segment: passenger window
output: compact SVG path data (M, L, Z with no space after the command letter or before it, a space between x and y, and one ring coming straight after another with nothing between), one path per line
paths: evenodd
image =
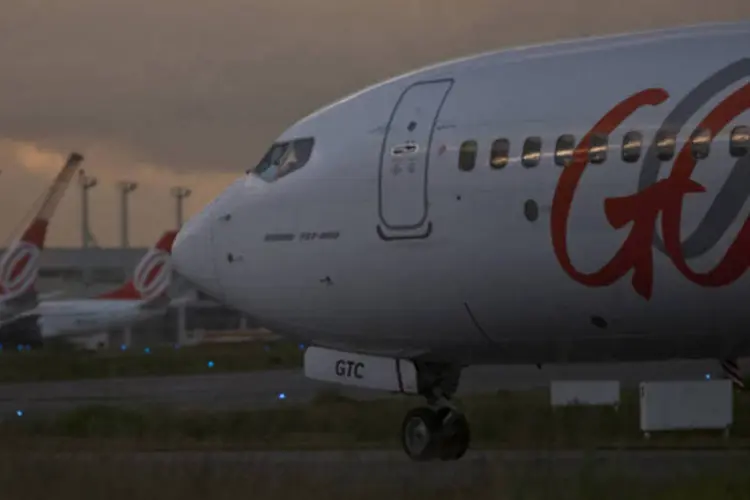
M655 140L657 146L656 151L657 158L661 161L670 161L674 156L676 141L676 135L665 130L660 130L656 133Z
M709 129L697 129L691 137L691 149L694 159L699 160L707 158L710 152L710 145L712 137Z
M495 169L499 169L505 167L509 161L509 153L510 145L509 140L500 138L494 141L491 148L490 161L490 166Z
M555 164L559 166L565 166L572 163L575 146L575 139L573 135L565 134L558 138L555 149Z
M596 133L591 134L589 154L589 159L592 164L601 164L605 162L607 157L608 141L608 136L604 134Z
M541 157L541 150L542 142L541 137L530 137L525 140L523 148L522 163L523 166L529 168L537 166L539 164Z
M471 171L475 167L477 151L477 142L473 140L468 140L461 143L459 154L459 169L463 171Z
M622 150L622 160L627 163L635 163L640 159L643 141L641 132L636 131L631 131L626 133L623 139Z
M730 153L732 157L741 157L747 155L750 151L750 127L746 126L738 126L732 130L730 142Z
M310 138L304 138L288 142L276 143L272 146L256 167L247 171L253 173L262 179L268 182L272 182L281 178L301 168L309 161L314 145L314 139Z

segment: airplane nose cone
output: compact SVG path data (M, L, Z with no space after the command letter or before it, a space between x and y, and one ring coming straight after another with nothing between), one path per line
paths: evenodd
M197 288L212 296L220 296L220 286L213 259L213 253L212 234L209 214L200 213L185 223L176 236L172 249L172 262L174 270Z
M172 257L173 269L196 288L217 299L221 300L225 297L215 263L218 249L214 241L214 227L217 221L241 206L247 198L248 187L245 178L238 178L205 208L185 223L176 236L172 249ZM254 193L263 192L259 188L249 189Z

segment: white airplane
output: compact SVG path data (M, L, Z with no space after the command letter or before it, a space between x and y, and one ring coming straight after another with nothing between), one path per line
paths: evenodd
M165 313L170 302L170 298L167 293L172 279L171 249L177 230L169 230L162 235L155 246L142 258L134 271L132 278L119 288L95 297L82 299L42 300L37 306L16 316L14 320L0 327L0 344L27 345L39 346L49 339L64 337L68 338L81 336L116 328L123 328Z
M257 319L272 330L307 342L304 373L315 379L425 396L430 406L410 411L402 426L403 448L412 459L458 459L470 445L467 420L451 403L463 367L474 364L590 362L706 358L728 361L750 353L750 275L750 203L750 22L683 27L650 32L567 41L495 52L443 63L388 80L328 106L295 123L280 136L261 161L182 228L174 245L174 268L203 291Z
M63 167L43 197L35 215L20 237L12 242L0 260L0 326L19 314L36 307L41 297L37 294L35 286L40 264L39 258L44 246L49 224L76 171L84 159L79 153L71 153Z

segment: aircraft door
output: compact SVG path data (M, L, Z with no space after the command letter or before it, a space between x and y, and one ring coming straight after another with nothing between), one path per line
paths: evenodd
M381 151L379 170L379 218L378 233L383 240L425 238L429 236L432 226L428 219L428 179L429 157L433 130L443 104L453 84L452 78L415 83L407 88L396 103L386 130Z

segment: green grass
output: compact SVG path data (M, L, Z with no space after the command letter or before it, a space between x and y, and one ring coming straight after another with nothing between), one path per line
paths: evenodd
M352 401L330 394L322 394L313 404L254 411L186 412L155 408L130 409L104 406L87 407L45 418L24 417L7 419L0 423L0 449L38 448L83 449L313 449L390 448L398 446L398 432L403 417L408 409L421 403L419 398L396 397L379 401ZM467 397L460 401L471 424L473 448L531 449L660 448L698 447L709 448L750 448L750 394L738 394L735 400L735 423L728 440L719 432L688 432L658 433L646 441L639 430L638 403L635 393L625 393L620 409L585 407L550 409L547 390Z
M494 463L471 471L472 481L453 484L430 485L430 467L415 472L406 480L357 474L357 479L332 478L323 468L308 464L302 468L282 464L269 466L220 461L200 462L139 461L131 459L99 458L95 460L63 460L50 458L34 461L18 457L0 457L0 489L4 500L47 500L51 498L63 500L183 500L290 499L294 498L323 499L356 498L360 500L400 499L481 500L634 500L750 500L750 476L743 470L725 471L719 474L700 473L682 474L667 479L632 477L620 472L591 470L584 467L565 475L531 465L511 472ZM346 470L361 470L366 464L336 464ZM411 464L399 464L402 470Z
M296 344L282 341L266 342L247 342L228 344L209 344L179 348L161 346L153 347L148 354L142 349L125 351L109 350L95 352L66 350L59 347L28 352L0 351L0 383L121 377L205 374L220 372L234 372L302 367L302 352ZM209 368L209 361L213 361L213 366Z
M225 460L164 458L143 460L117 452L178 449L304 449L389 448L398 446L397 433L405 411L419 402L418 398L398 397L383 401L354 402L330 392L321 394L309 405L248 412L180 412L157 408L129 409L102 406L84 408L46 418L19 418L0 420L0 499L46 500L52 497L62 500L145 500L225 500L251 497L255 500L296 498L317 499L355 498L359 499L524 500L650 500L750 500L750 479L745 462L720 473L676 471L654 476L634 474L613 462L605 465L586 460L570 468L563 464L468 462L430 464L346 462L262 463ZM620 410L582 407L551 410L546 390L470 397L459 401L472 423L474 447L517 449L582 449L642 447L655 448L705 447L750 447L750 394L737 394L735 424L729 440L716 433L686 433L658 434L645 442L638 431L637 395L626 392ZM81 457L55 457L53 451L97 451ZM396 474L393 468L414 468L405 475ZM447 477L441 484L434 484L432 477Z

